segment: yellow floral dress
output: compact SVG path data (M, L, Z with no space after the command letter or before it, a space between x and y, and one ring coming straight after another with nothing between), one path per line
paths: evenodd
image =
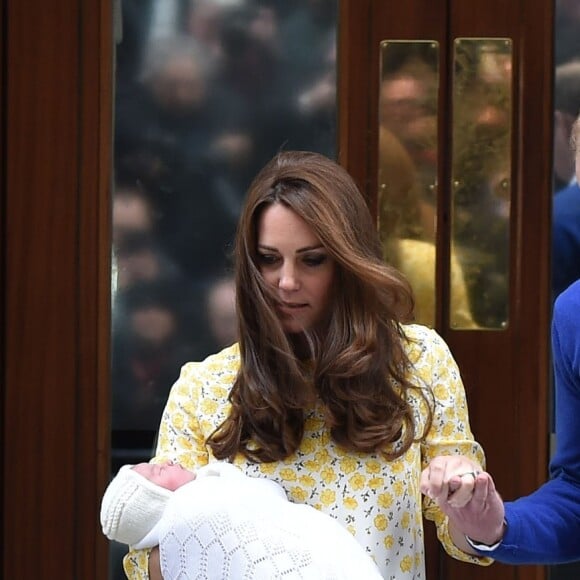
M438 536L448 554L460 560L486 565L493 560L467 555L452 543L447 530L447 519L432 501L421 496L419 485L421 471L433 457L444 454L463 454L484 465L483 451L471 433L464 389L457 366L444 342L435 331L419 325L405 326L407 351L414 368L414 382L433 393L434 409L432 426L423 442L413 444L405 454L394 461L386 461L381 455L349 452L334 443L325 424L321 406L315 406L307 412L304 437L299 449L283 461L261 464L252 463L240 455L234 461L247 475L270 478L283 486L292 501L311 505L335 518L350 531L374 559L385 579L425 579L423 516L435 522ZM239 367L239 348L235 345L201 362L185 364L171 392L162 418L155 463L171 459L193 470L214 460L205 440L227 415L229 406L227 397ZM123 564L128 578L138 580L147 579L147 550L129 552ZM424 399L417 394L410 394L418 432L422 432L427 417Z

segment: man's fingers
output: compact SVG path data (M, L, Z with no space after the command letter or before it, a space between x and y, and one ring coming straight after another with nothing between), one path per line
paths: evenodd
M450 489L452 492L448 498L449 505L454 508L462 508L474 499L474 491L476 490L479 472L474 471L470 471L452 477L450 481Z
M488 497L489 489L489 484L490 480L487 474L480 474L476 479L474 488L472 501L475 505L482 506L486 503Z

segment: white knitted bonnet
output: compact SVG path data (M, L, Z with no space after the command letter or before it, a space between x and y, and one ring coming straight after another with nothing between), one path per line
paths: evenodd
M161 518L166 504L173 492L153 483L132 469L132 465L124 465L117 475L110 483L104 493L101 505L100 519L103 532L107 538L132 546L140 541Z

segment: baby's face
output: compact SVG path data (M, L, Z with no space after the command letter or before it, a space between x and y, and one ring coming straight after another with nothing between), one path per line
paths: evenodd
M185 469L180 465L169 462L161 464L142 463L135 465L132 469L153 483L171 491L173 491L185 484L195 479L195 474Z

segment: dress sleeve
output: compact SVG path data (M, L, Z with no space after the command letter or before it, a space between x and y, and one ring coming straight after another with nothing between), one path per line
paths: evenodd
M154 464L170 460L179 463L188 469L194 470L208 463L209 458L204 436L201 430L197 413L198 405L201 396L202 384L200 363L188 363L182 367L179 378L172 388L161 420L155 457L151 460ZM130 580L149 580L148 561L150 549L130 550L124 559L123 564L126 576Z
M458 367L443 339L434 331L430 329L423 354L419 363L417 370L427 384L427 389L431 392L433 413L431 426L422 443L421 452L422 469L426 468L432 459L441 455L464 455L485 468L485 459L482 447L474 439L469 423L466 395ZM435 523L437 530L437 535L445 550L449 555L456 559L481 565L490 565L493 559L470 555L458 549L452 541L448 529L448 518L430 498L423 497L423 512L425 517Z

